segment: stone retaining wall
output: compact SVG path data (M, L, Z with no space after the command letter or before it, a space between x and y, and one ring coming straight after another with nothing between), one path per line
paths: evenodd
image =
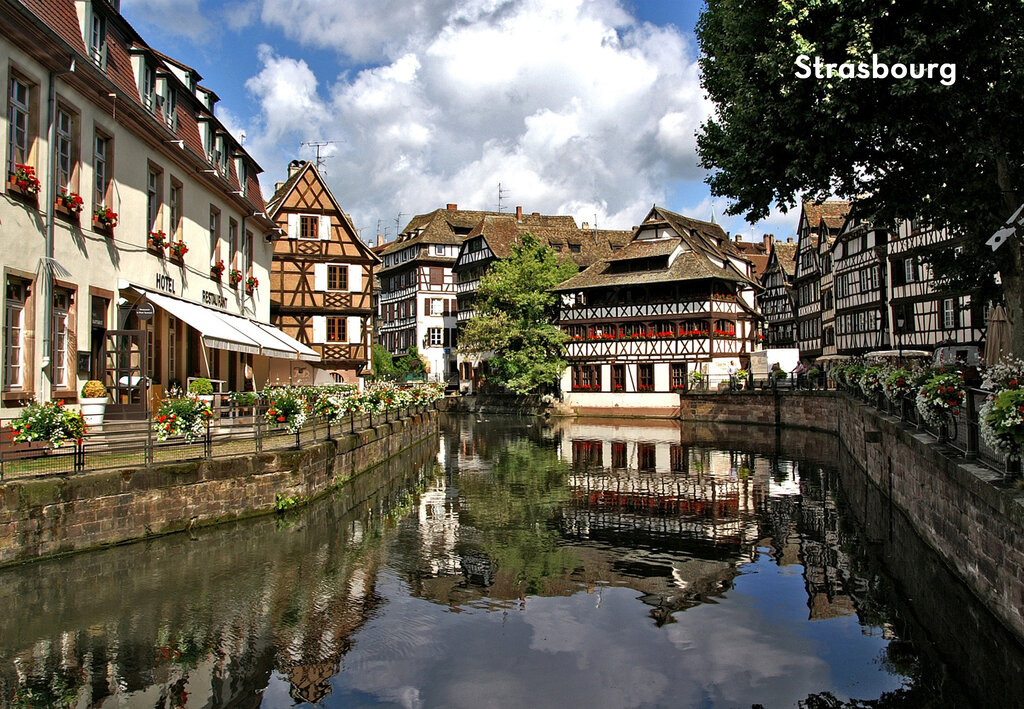
M0 565L114 544L274 511L278 494L306 502L437 432L437 414L429 412L296 449L135 469L87 473L78 475L0 483Z
M776 423L784 427L793 427L836 432L850 464L857 465L891 502L905 514L917 533L1016 636L1024 640L1024 490L1000 486L1001 474L963 459L960 455L939 445L932 437L843 393L798 391L779 393L751 392L682 396L682 419L699 423Z

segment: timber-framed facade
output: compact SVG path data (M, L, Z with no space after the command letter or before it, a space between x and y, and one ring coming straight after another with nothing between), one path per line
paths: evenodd
M787 243L773 243L768 258L768 262L760 281L763 290L757 299L764 319L762 333L766 347L781 348L796 347L796 312L793 282L795 265L796 245L791 240Z
M828 239L838 234L850 209L850 203L846 201L831 200L823 202L804 201L798 225L798 241L793 285L796 297L796 327L797 343L802 360L811 361L822 355L822 325L821 274L819 250L821 238Z
M270 381L288 384L360 383L360 376L369 373L372 329L373 277L380 260L361 240L349 217L341 208L314 164L307 161L293 161L289 166L288 180L279 184L268 206L268 214L285 236L275 241L271 278L271 317L273 324L320 354L322 361L315 366L302 362L284 363L271 371Z
M834 274L836 352L840 355L861 355L874 350L885 350L891 346L887 300L887 276L886 259L888 235L887 231L852 213L847 218L841 233L836 239L832 249L832 262Z

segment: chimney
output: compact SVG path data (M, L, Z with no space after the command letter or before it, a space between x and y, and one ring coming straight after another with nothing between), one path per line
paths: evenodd
M532 216L537 217L541 216L539 212L534 212L533 211Z
M765 250L768 251L772 249L775 239L773 234L764 234L763 237L763 242Z
M516 217L517 221L522 221L523 217L523 210L522 206L517 206L516 209Z
M786 243L792 244L794 241L793 237L789 237L786 239Z
M277 182L276 184L275 182L275 187L274 191L275 193L280 190L284 183L282 182Z
M288 168L288 174L289 178L293 176L296 172L302 168L304 164L301 160L294 160L289 163Z
M741 233L737 233L734 238L735 242L741 242L742 240L741 236L743 235Z
M582 222L581 226L581 230L589 230L590 228L589 222Z
M377 247L383 246L384 242L384 236L382 233L378 233L377 236Z
M458 209L458 205L454 203L448 203L446 207L447 211L457 211Z

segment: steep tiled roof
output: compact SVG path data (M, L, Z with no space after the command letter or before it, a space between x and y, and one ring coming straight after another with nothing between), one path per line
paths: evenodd
M803 206L804 213L812 229L818 229L820 221L824 220L829 229L836 229L841 228L851 208L851 202L842 200L829 200L822 202L804 201Z
M587 289L591 288L708 279L715 279L747 283L746 279L732 272L718 267L702 254L691 251L679 255L669 267L660 270L634 271L618 273L614 271L614 262L600 261L551 290L561 292Z
M660 238L654 239L635 240L608 258L609 261L620 261L661 256L667 256L681 246L681 240L676 238Z
M773 250L783 271L790 277L794 276L796 264L797 243L780 243L776 242L773 246Z

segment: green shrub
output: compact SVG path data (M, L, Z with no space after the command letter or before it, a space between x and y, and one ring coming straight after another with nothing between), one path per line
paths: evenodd
M212 384L209 379L203 378L196 378L189 385L189 392L201 396L205 396L212 395L214 392Z
M82 386L81 395L84 398L105 398L108 394L107 390L103 383L97 380L89 380Z

